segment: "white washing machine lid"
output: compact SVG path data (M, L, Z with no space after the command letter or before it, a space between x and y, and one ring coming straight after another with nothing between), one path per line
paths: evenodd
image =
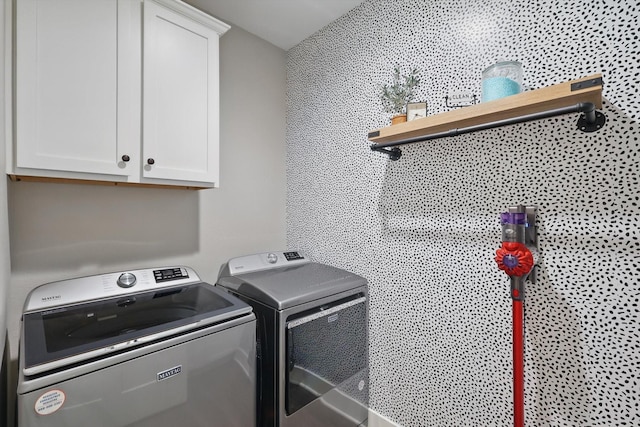
M360 287L366 286L367 282L364 278L351 272L324 264L311 262L303 262L290 265L277 265L273 267L245 273L229 275L231 261L223 266L216 285L222 286L234 292L277 309L281 310Z

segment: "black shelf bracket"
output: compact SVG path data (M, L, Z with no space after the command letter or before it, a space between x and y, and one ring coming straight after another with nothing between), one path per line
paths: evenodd
M597 111L593 103L588 102L584 103L580 103L570 106L541 112L517 117L483 124L461 128L452 129L447 131L385 143L373 144L370 146L371 150L388 154L391 160L396 160L400 159L402 152L397 146L443 138L456 136L509 125L523 123L577 112L582 113L579 118L577 124L577 129L586 132L593 132L602 128L606 121L606 116L602 113Z
M371 146L371 150L381 152L388 155L390 159L394 161L399 160L402 154L402 153L401 149L396 147L390 148L386 148L380 147L379 148L377 144L375 144Z

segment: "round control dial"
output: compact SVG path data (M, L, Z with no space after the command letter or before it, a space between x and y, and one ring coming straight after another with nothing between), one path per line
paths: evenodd
M117 281L117 285L123 288L129 288L135 285L135 284L137 280L135 275L131 273L124 273L119 276L119 277Z
M277 255L273 253L269 253L267 256L267 261L272 264L276 263L278 259L278 257Z

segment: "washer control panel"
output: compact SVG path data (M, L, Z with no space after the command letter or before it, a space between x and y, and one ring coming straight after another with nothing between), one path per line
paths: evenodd
M153 272L156 282L163 282L173 280L177 280L182 279L189 278L189 274L185 268L169 268L171 269L154 270Z
M286 252L271 252L244 256L231 259L223 268L224 274L233 275L242 274L276 268L293 266L310 262L304 255L297 251L288 251Z
M169 287L186 285L200 282L200 278L192 268L184 266L155 268L123 271L71 279L41 285L30 292L25 303L23 313L60 306L116 296L142 292Z

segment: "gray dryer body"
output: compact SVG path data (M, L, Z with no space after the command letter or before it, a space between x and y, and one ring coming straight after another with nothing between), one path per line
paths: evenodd
M368 358L367 283L365 279L353 273L324 264L311 262L298 252L281 252L251 255L232 259L222 267L216 284L251 305L257 318L258 334L258 425L265 427L357 427L367 420L368 404Z

